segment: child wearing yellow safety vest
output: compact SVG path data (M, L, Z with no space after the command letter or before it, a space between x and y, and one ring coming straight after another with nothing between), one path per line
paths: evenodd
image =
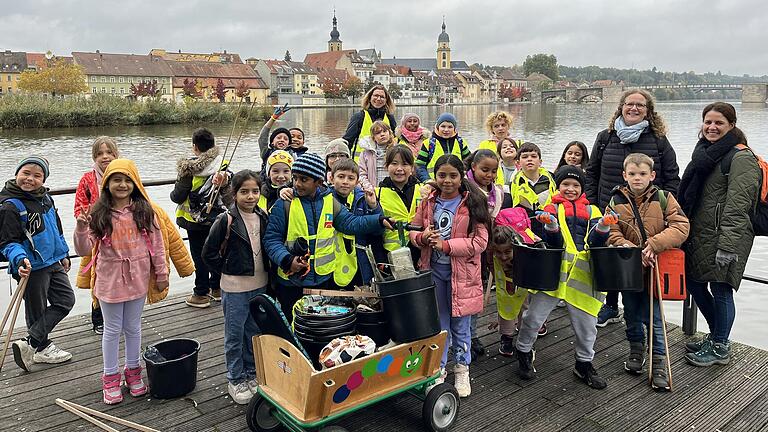
M512 206L519 206L525 208L531 217L540 209L549 204L556 191L555 181L547 170L541 167L542 163L541 150L535 143L525 142L517 152L517 157L519 168L510 185L510 193L512 200ZM538 223L532 223L532 229L538 236L543 237L543 227Z
M325 162L321 156L313 153L305 153L294 161L292 168L293 184L293 199L287 202L279 198L271 211L267 229L264 238L264 247L270 259L278 268L276 295L287 318L292 319L292 306L303 294L304 288L338 288L334 281L337 273L348 274L352 271L348 261L339 256L337 250L337 230L345 234L359 235L380 234L386 223L382 214L356 216L336 200L330 190L323 184L326 176Z
M417 157L416 164L416 175L419 180L423 182L435 177L435 164L439 157L445 154L452 154L462 160L469 156L470 152L463 139L458 135L457 128L457 121L454 115L446 112L441 114L436 121L432 135L428 141L424 143Z
M535 378L533 362L535 358L534 346L538 330L560 299L565 300L575 337L575 353L576 361L573 373L588 386L597 389L604 389L607 385L606 381L598 375L592 363L597 332L596 326L597 316L604 299L604 293L593 291L588 251L585 246L603 246L607 240L611 226L618 221L614 212L602 217L598 207L590 205L583 192L584 174L579 167L565 166L556 173L557 184L559 193L553 197L552 204L545 207L544 211L537 212L537 219L545 226L543 238L549 247L565 249L560 270L560 282L556 291L551 291L530 291L528 308L523 315L516 346L516 355L518 359L518 375L525 380ZM537 287L524 287L531 290Z
M498 169L496 183L503 186L506 192L510 192L510 185L518 170L517 162L518 148L522 143L509 138L502 138L497 145L497 153L500 158L499 171Z

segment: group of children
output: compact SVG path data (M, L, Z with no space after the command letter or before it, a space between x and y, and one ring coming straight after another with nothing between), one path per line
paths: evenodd
M259 330L249 312L248 301L263 291L276 297L285 316L291 320L294 304L308 287L346 289L371 282L373 271L357 246L371 246L377 262L386 261L387 253L403 246L392 226L402 221L425 229L406 233L414 262L420 270L431 270L436 289L441 328L448 332L438 382L444 381L450 351L456 388L462 398L470 395L469 365L485 350L476 335L476 315L482 311L489 280L495 279L499 313L500 354L518 357L518 374L526 380L534 377L535 340L546 333L546 318L558 304L567 307L576 339L574 375L596 390L607 386L593 366L596 320L604 295L592 289L587 247L607 245L643 247L643 264L651 269L656 255L685 241L689 225L673 196L653 187L653 161L645 155L629 154L624 164L625 184L605 212L586 201L582 168L588 158L586 147L578 140L568 144L554 174L543 168L539 146L510 138L511 115L501 112L490 114L487 124L491 136L473 153L459 135L457 119L450 113L441 114L429 135L416 114L406 114L396 132L385 122L375 121L361 143L357 162L344 139L328 142L324 157L306 150L301 129L269 129L289 108L278 107L258 138L263 160L261 172L247 169L231 174L209 130L197 130L193 136L193 155L179 162L179 177L170 198L178 204L177 223L189 233L191 257L167 214L147 197L134 162L120 158L115 141L102 136L93 145L94 169L85 174L78 188L74 240L76 252L83 257L77 286L93 289L95 329L102 329L98 317L103 315L103 400L110 405L122 401L121 379L134 397L146 393L139 362L141 308L166 296L171 259L181 277L196 272L194 293L186 302L193 307L207 307L211 298L222 301L225 323L225 353L229 394L236 403L247 403L257 389L251 339ZM46 160L34 156L23 160L0 194L0 250L15 277L30 277L26 307L29 338L14 342L14 359L26 371L33 362L62 362L72 357L53 345L46 335L75 303L66 275L69 264L58 215L43 184L49 172ZM517 287L512 277L512 243L564 249L557 291L540 291L533 287ZM624 367L635 374L643 370L648 301L641 295L624 302L631 353ZM660 321L654 320L653 384L658 388L670 387L658 358L665 355ZM203 210L208 186L222 192L212 211ZM43 220L37 232L30 232L17 204L20 199L28 217ZM122 375L118 364L119 334L125 334L125 365ZM629 228L646 226L641 239ZM640 222L633 214L633 205L639 207Z

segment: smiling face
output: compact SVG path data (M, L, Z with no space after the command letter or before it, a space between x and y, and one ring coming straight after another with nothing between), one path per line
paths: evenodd
M456 135L456 129L453 123L445 121L439 124L436 129L438 136L445 139L453 137Z
M338 170L333 174L332 183L337 193L342 197L346 198L351 194L358 181L358 175L354 171L342 170Z
M483 157L480 161L472 163L472 170L475 181L480 187L486 188L493 183L496 179L498 168L498 162L496 159L489 157Z
M380 89L375 89L371 95L370 101L372 106L377 109L383 108L386 104L386 94L384 90Z
M245 212L253 212L258 203L260 196L260 189L257 183L254 179L249 179L244 181L237 191L235 199L239 209Z
M401 187L407 183L408 179L413 173L413 166L405 163L400 155L395 155L391 163L386 166L387 171L390 178L398 187Z
M121 173L115 173L110 176L107 183L108 189L114 201L124 201L129 199L135 188L133 181L126 175Z
M494 246L494 255L500 260L505 271L511 270L512 266L513 252L513 245L510 243L505 243L501 244L495 243Z
M291 137L291 147L294 148L300 148L304 146L304 137L303 133L299 130L295 129L291 129L290 131Z
M22 167L16 175L15 182L24 192L32 192L38 189L43 185L45 177L43 169L36 164L27 164Z
M634 125L641 122L646 118L648 111L648 102L642 94L638 93L634 93L627 96L622 106L622 116L625 124L628 126Z
M501 139L507 137L509 132L510 124L503 120L498 120L492 123L492 130L493 134L496 139Z
M570 201L574 201L580 197L582 193L582 188L580 183L576 180L572 178L567 178L561 182L559 186L559 191L561 195Z
M410 117L404 122L404 126L408 131L415 132L417 131L420 125L420 122L418 117Z
M580 147L578 145L574 144L567 149L565 153L564 159L567 165L580 166L583 158L583 154Z
M735 127L735 125L729 122L727 118L721 113L717 111L711 110L705 114L702 126L702 136L710 142L715 142L719 140Z
M461 181L461 174L457 168L447 163L445 163L439 167L436 173L435 179L442 196L453 197L458 194Z
M651 182L655 180L655 171L648 165L644 163L638 164L632 163L628 163L623 172L623 178L628 184L631 191L636 194L641 193L647 189Z
M289 143L289 137L284 133L278 133L274 138L272 142L272 146L276 149L281 150L283 150L288 147Z
M280 162L272 165L270 168L268 175L272 184L277 187L284 186L288 183L291 177L291 170L289 166L284 163Z
M507 139L507 140L502 141L500 156L507 166L512 166L515 164L515 160L517 155L517 148L512 142Z
M117 157L106 143L102 143L99 148L93 161L99 165L99 167L102 171L106 170L109 163Z

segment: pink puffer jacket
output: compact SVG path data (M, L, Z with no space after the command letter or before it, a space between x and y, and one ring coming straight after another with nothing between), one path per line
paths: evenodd
M483 224L476 224L474 232L467 234L470 221L469 211L466 205L466 192L458 207L451 230L451 239L444 241L444 252L450 256L451 269L452 315L456 317L472 315L481 312L483 308L483 291L481 269L481 255L486 249L488 242L488 230ZM427 227L433 224L436 193L434 192L426 199L421 201L411 224ZM421 249L422 253L419 263L419 269L426 270L430 268L432 248L422 243L422 232L412 231L409 234L411 242Z

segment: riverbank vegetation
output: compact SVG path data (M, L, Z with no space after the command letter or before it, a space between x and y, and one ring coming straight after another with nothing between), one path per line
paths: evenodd
M191 100L181 104L153 98L137 101L109 95L97 94L90 97L77 97L57 98L38 95L18 94L0 97L0 129L130 125L173 124L224 123L233 121L238 111L238 104L224 104ZM251 115L252 121L269 119L271 108L264 106L255 106ZM246 117L249 105L244 102L239 110L241 117Z

